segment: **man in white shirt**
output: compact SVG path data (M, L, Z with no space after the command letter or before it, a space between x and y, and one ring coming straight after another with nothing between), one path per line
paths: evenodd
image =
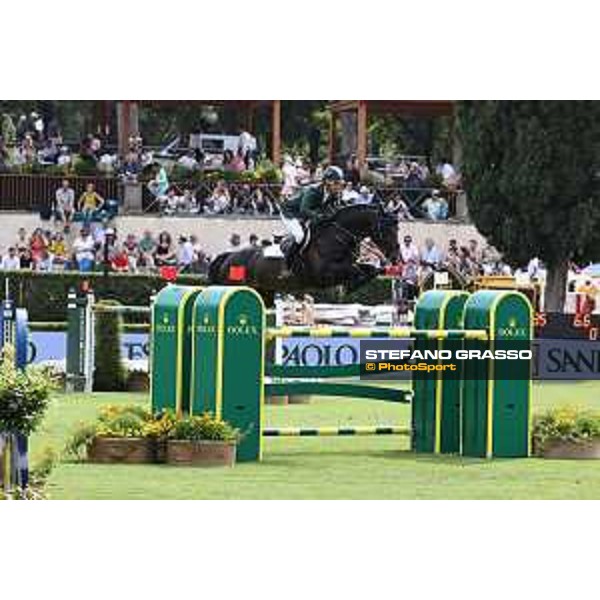
M419 252L417 247L412 240L412 238L410 235L406 235L400 247L400 252L402 261L405 265L410 262L417 263L419 262L420 258Z
M195 259L195 252L194 245L190 239L184 235L179 238L179 245L178 262L180 266L184 269L189 269L193 263Z
M62 221L67 225L69 225L74 211L75 199L75 195L74 191L70 186L68 180L64 179L60 188L56 189L55 198L56 204L55 215L57 219Z
M79 270L84 272L91 271L93 267L95 255L95 243L87 227L82 227L80 234L74 241L72 247Z
M0 265L1 270L20 270L20 261L17 255L15 247L11 246L8 250L8 254L2 258Z

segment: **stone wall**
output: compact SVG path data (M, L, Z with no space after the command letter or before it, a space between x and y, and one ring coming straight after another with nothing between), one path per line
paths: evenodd
M196 234L209 255L225 250L231 233L238 233L244 243L252 232L262 238L269 238L275 233L281 233L283 229L279 219L190 217L124 216L117 219L116 226L120 237L128 233L140 234L147 229L156 234L162 231L167 231L173 236ZM484 240L473 225L459 222L435 222L415 221L399 223L399 240L406 234L410 234L420 248L427 237L432 237L440 247L445 249L449 239L455 238L460 245L473 238L484 244ZM0 214L0 254L4 253L8 245L14 243L18 227L24 227L29 235L37 226L52 230L53 224L47 221L41 221L38 215L27 213L15 213L5 212Z

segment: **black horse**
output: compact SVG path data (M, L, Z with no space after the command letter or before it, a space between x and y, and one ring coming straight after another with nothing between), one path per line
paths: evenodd
M209 280L211 284L225 284L250 285L262 293L285 292L304 292L342 285L348 290L356 289L377 275L380 271L376 266L356 263L361 244L367 237L378 246L388 260L395 261L398 255L398 224L396 216L385 212L379 205L353 205L339 209L333 216L320 219L310 230L310 240L290 271L284 258L264 257L262 248L250 248L218 255L211 264L209 270Z

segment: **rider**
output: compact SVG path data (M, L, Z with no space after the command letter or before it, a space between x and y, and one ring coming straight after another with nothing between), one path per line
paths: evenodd
M289 263L301 247L305 239L308 228L321 217L333 214L341 205L341 197L344 185L344 173L338 166L329 166L324 171L321 183L302 188L281 206L281 218L287 230L295 241L286 253Z

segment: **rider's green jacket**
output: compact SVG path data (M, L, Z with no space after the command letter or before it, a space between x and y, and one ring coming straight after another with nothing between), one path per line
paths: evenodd
M283 205L281 209L285 217L290 218L298 218L312 221L334 210L337 206L335 201L327 197L323 185L310 185L302 188L288 199Z

